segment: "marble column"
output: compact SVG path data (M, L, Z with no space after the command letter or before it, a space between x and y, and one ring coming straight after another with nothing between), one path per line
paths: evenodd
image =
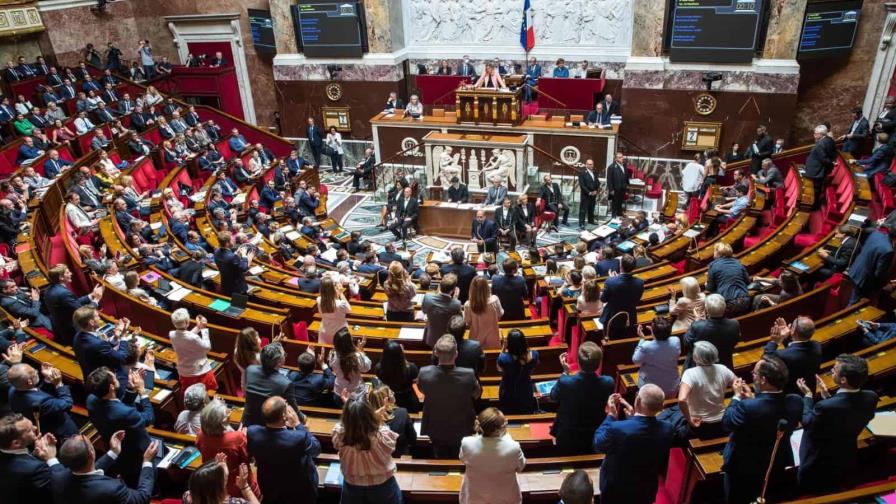
M882 30L879 36L879 42L875 48L875 57L864 100L863 111L866 117L873 117L880 113L884 100L888 93L896 67L896 2L887 2L884 4L885 10L885 16Z
M290 0L270 0L269 4L273 25L277 53L282 54L294 54L298 52L295 30L293 24L293 20L290 8L293 2Z
M664 30L663 23L667 1L662 0L634 0L633 23L631 56L640 57L658 57L662 55L663 35Z
M764 59L796 59L802 27L802 23L796 21L804 18L807 0L771 0L769 21L763 55Z
M369 49L371 53L386 53L395 51L404 47L404 37L401 12L402 6L400 1L390 0L365 0L364 6L367 28Z

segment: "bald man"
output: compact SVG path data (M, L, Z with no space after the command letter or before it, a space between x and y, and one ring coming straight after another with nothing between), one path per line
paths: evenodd
M606 457L601 467L599 484L602 504L653 504L658 486L658 477L665 475L669 453L673 439L673 426L667 422L658 420L656 416L663 408L665 395L662 389L652 384L646 384L639 391L633 407L618 394L611 395L607 404L608 415L595 433L593 445L596 452L605 453ZM623 413L628 419L619 420Z

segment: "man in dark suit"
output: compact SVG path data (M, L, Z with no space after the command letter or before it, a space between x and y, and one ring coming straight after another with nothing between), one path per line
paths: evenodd
M849 305L855 304L861 298L876 295L885 284L888 278L893 257L893 242L896 238L896 228L891 228L886 232L875 230L871 232L854 261L847 271L847 276L853 283L853 291L849 301Z
M131 342L127 340L118 341L125 331L127 323L126 319L120 319L111 333L107 338L96 333L103 323L96 308L92 306L83 306L75 310L72 320L79 331L75 334L72 346L84 377L88 376L95 370L101 367L106 367L116 374L119 381L126 383L128 379L128 368L127 364Z
M849 163L860 165L864 173L869 179L879 172L885 173L889 171L894 154L893 147L890 143L890 136L882 132L877 134L877 145L872 152L871 157L860 159L851 159Z
M745 504L753 502L760 494L779 426L779 420L785 420L783 439L788 440L791 432L800 420L802 409L801 399L797 396L783 393L788 377L786 364L774 355L764 355L755 365L753 371L753 387L756 393L740 378L735 379L733 385L734 395L723 416L723 427L732 433L723 453L724 488L727 504ZM772 474L770 488L775 489L775 480L779 478L787 465L792 465L792 453L786 443L778 450Z
M868 119L863 116L863 111L861 107L857 107L852 110L852 122L847 133L841 136L838 140L843 142L842 151L857 156L863 146L864 142L870 136L870 127Z
M550 174L546 174L543 179L543 184L539 191L539 199L545 202L545 210L555 213L557 219L560 220L562 225L567 225L569 210L568 206L563 201L559 185L553 182Z
M266 424L262 410L263 403L270 397L277 396L285 398L291 408L298 413L298 409L295 399L293 382L279 372L285 361L285 353L282 346L276 342L264 347L260 354L260 364L251 365L246 369L245 406L242 419L242 425L261 425Z
M509 251L515 250L517 245L516 226L516 212L512 205L512 201L509 197L505 197L502 201L497 204L501 205L495 209L494 220L499 237L508 241Z
M257 468L257 480L264 497L265 504L291 504L299 502L315 502L318 489L319 476L313 460L321 451L320 443L301 423L299 417L286 401L294 401L291 394L285 398L279 396L271 397L264 401L259 410L259 424L249 425L247 435L247 445L249 453L254 457Z
M72 275L69 269L65 265L59 264L52 267L48 272L49 285L43 294L43 302L52 324L55 341L63 345L71 345L75 334L75 329L72 322L73 313L80 307L89 304L97 306L103 294L104 289L102 285L98 284L89 295L78 297L65 285L71 283Z
M306 129L306 136L308 140L308 144L311 151L315 166L319 168L320 164L323 146L323 131L315 122L313 118L309 117L308 120L308 125Z
M202 273L205 267L206 253L201 250L192 250L190 259L181 264L177 270L176 278L194 287L201 288L203 282Z
M154 441L145 449L137 485L131 489L121 480L103 474L117 461L109 454L118 455L121 450L123 430L114 434L110 441L110 450L98 460L91 442L87 437L81 435L71 438L63 444L59 452L59 461L69 470L54 470L52 477L52 484L55 501L76 504L118 503L123 504L149 504L155 482L155 468L153 463L160 445L160 441Z
M656 415L662 411L665 392L654 384L645 384L638 392L634 406L629 405L619 394L613 394L607 401L608 414L594 435L593 444L595 452L607 454L601 466L599 486L602 504L652 504L656 496L659 477L665 477L668 459L673 439L673 427L670 423L656 419ZM619 419L623 411L629 418L623 420Z
M313 350L310 348L298 356L298 365L299 371L291 371L288 375L289 380L293 382L295 401L298 406L334 407L333 392L335 381L335 375L324 361L324 352L322 348L316 359ZM316 364L322 369L322 373L315 373Z
M832 253L822 247L818 251L819 256L823 259L825 266L819 270L819 276L825 279L829 278L835 273L840 273L846 271L860 247L858 240L853 235L852 228L848 225L841 225L835 233L835 238L839 243L838 247Z
M603 102L597 102L595 105L595 109L589 113L586 119L586 123L589 125L595 125L598 127L608 126L610 124L609 115L604 108Z
M384 264L389 264L394 261L401 263L406 268L410 267L407 260L398 253L394 242L389 242L384 245L383 251L378 254L379 263Z
M17 319L23 319L27 320L30 327L43 327L52 331L52 324L49 318L41 312L41 305L39 291L33 288L29 291L24 290L20 291L14 281L10 279L0 280L0 305L4 310Z
M451 263L441 266L441 273L443 277L451 272L457 276L458 298L461 303L465 303L468 298L470 284L477 274L476 268L466 263L466 254L463 247L457 246L450 251L451 259Z
M76 98L78 94L77 90L73 85L71 79L64 79L60 91L62 98L66 100L71 100Z
M824 192L824 182L826 176L833 168L836 157L836 149L832 152L830 146L831 139L827 136L828 130L823 124L815 127L813 134L815 142L807 157L804 167L805 173L805 177L810 179L813 185L814 193L813 209L819 209L825 197Z
M371 147L370 148L365 149L365 157L357 164L353 173L352 174L352 183L353 191L356 192L360 190L360 181L363 179L369 179L375 162L374 151Z
M718 351L719 358L718 363L724 365L730 369L734 369L733 360L734 349L740 338L740 323L735 319L725 318L726 304L724 297L718 294L709 294L704 301L706 315L706 319L693 322L686 333L682 343L682 348L686 355L683 369L688 369L695 366L693 355L694 344L699 341L707 341L713 344Z
M402 195L396 202L396 221L390 225L389 229L398 240L405 239L409 227L413 226L419 214L419 202L417 198L412 195L412 188L406 187L403 191Z
M767 133L767 128L764 124L757 127L757 136L753 143L748 149L751 161L750 169L753 174L758 173L761 168L762 160L769 158L772 154L774 147L774 141L771 136Z
M48 85L58 89L63 85L63 80L61 76L60 76L56 67L49 67L49 70L47 74L46 81Z
M475 416L475 402L481 394L481 388L473 370L455 366L458 354L456 342L453 336L447 334L439 338L433 350L438 359L438 365L425 366L420 370L417 382L420 390L428 399L424 402L421 433L430 437L435 456L439 458L454 458L459 450L462 438L472 433Z
M841 354L836 359L832 370L833 382L840 389L832 396L821 379L817 379L822 399L813 404L813 393L805 380L799 380L798 385L803 395L802 426L804 430L800 447L799 486L802 494L834 493L840 490L844 476L848 476L855 463L858 437L875 414L878 397L875 392L861 389L868 377L867 361L861 357L849 354Z
M488 188L484 204L487 205L501 205L507 196L507 187L503 185L501 177L496 175L491 178L492 185Z
M492 279L492 293L498 297L504 310L501 320L514 321L527 319L526 312L526 305L525 301L528 297L528 292L525 278L516 275L518 268L517 262L513 259L508 257L503 262L503 268L504 274L495 275Z
M222 292L227 293L248 293L248 288L245 277L255 256L254 248L241 248L236 253L231 250L232 244L232 233L224 231L218 234L219 248L215 250L214 259L220 273Z
M602 101L604 110L609 116L616 115L620 114L619 102L615 101L613 97L610 93L606 93Z
M462 304L458 299L457 276L453 273L448 273L443 275L439 284L439 293L430 292L425 294L421 303L421 310L426 316L426 326L424 330L424 342L430 347L434 347L438 339L447 332L448 323L452 317L462 313Z
M475 69L473 65L470 61L469 56L465 55L464 54L462 63L458 67L456 74L463 76L468 76L472 79L477 78Z
M560 359L563 373L552 389L550 395L551 399L557 406L556 418L551 428L551 434L555 437L558 452L565 455L570 455L591 453L594 434L596 429L605 419L605 407L608 399L616 388L612 377L595 374L602 361L602 351L598 345L591 341L580 344L577 353L579 372L570 376L566 353L561 354Z
M405 104L398 95L395 91L389 93L389 96L387 100L385 105L384 110L389 111L401 110L405 108Z
M12 366L8 372L8 379L12 387L9 392L9 404L12 411L20 414L40 425L42 431L52 433L59 442L78 433L78 428L69 413L74 403L68 386L63 384L61 371L50 365L43 363L40 374L30 364L20 363Z
M597 196L600 187L600 183L594 170L594 161L590 158L585 161L585 169L579 172L578 178L580 191L579 224L579 229L584 229L586 224L595 224L595 218L594 214Z
M303 276L298 278L297 285L301 291L313 294L318 294L320 291L321 281L318 273L316 269L314 269L306 272Z
M55 441L49 432L38 438L38 428L27 418L17 413L13 413L0 418L0 491L5 502L39 504L52 502L51 494L52 490L51 475L65 470L55 459ZM34 451L29 453L29 446L34 446ZM57 502L70 502L65 499ZM50 461L53 465L49 466Z
M471 240L475 243L479 252L489 252L498 253L498 248L497 239L498 233L498 229L494 221L487 219L483 210L478 210L471 227Z
M771 158L766 158L761 163L761 170L756 174L752 176L756 183L765 185L772 189L783 187L785 182L782 174ZM770 191L768 195L773 197L774 193Z
M637 323L637 307L644 290L644 281L630 273L635 269L635 260L630 254L624 254L620 259L620 271L618 275L612 276L605 282L604 289L601 294L601 301L605 304L600 320L604 327L607 334L612 338L618 338L624 335L627 327L634 327ZM616 317L611 324L610 320L619 313L627 313L628 317L622 316Z
M453 203L467 203L469 200L469 195L467 186L461 182L457 176L451 178L451 183L447 189L447 201Z
M120 430L125 431L121 454L116 460L113 473L120 475L129 486L135 486L142 477L141 472L145 453L152 443L146 427L153 425L155 420L153 407L145 387L144 377L141 371L134 369L128 375L127 391L123 396L119 394L120 384L114 372L106 367L101 367L92 372L85 380L84 387L88 394L87 405L89 419L107 444L113 435Z
M770 340L765 347L764 353L774 355L784 361L788 369L789 379L784 389L784 393L791 394L799 394L800 390L797 386L797 381L801 379L810 384L809 388L814 392L815 386L814 377L819 370L822 359L822 348L819 342L810 340L815 330L815 325L811 318L804 316L798 316L789 327L782 318L778 318L771 329ZM778 347L789 339L790 343L778 351Z
M614 162L608 166L606 178L607 184L608 199L611 203L611 217L621 217L623 214L623 209L628 188L629 182L629 177L624 165L625 158L623 153L617 152L614 157Z

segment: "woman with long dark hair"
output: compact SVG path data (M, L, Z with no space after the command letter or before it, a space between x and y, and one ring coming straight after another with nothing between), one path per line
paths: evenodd
M346 400L340 420L333 428L332 441L339 454L340 468L344 478L340 503L345 504L401 504L402 494L394 475L396 471L396 465L392 457L398 436L384 422L385 408L374 410L373 405L362 397Z
M529 349L525 336L519 329L513 329L508 334L507 338L503 340L502 351L497 360L497 367L503 376L499 386L499 403L502 411L512 414L532 414L537 408L537 403L534 396L534 390L531 376L533 369L538 365L539 355L537 351Z
M371 367L371 361L363 351L367 339L363 337L356 344L346 328L342 328L335 333L333 340L334 349L329 353L328 363L335 375L334 393L337 397L341 397L345 394L351 395L363 392L365 386L362 380L362 373L368 372Z
M227 457L221 452L213 461L207 462L191 474L188 485L189 490L184 494L183 500L184 504L259 504L259 500L253 492L248 483L250 470L245 462L238 467L239 473L236 477L243 498L227 495L227 483L229 472L226 461Z
M387 341L383 349L381 361L376 365L374 372L380 380L391 388L395 395L396 404L412 412L419 412L422 407L413 387L419 372L418 366L406 360L402 345L396 341Z

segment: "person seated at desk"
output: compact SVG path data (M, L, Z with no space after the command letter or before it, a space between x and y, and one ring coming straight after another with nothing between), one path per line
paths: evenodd
M388 112L393 112L397 109L404 108L405 104L398 96L396 92L390 92L389 97L385 105L384 110Z
M556 62L556 65L553 71L552 76L554 78L569 78L569 68L565 66L565 61L563 58L559 58Z
M456 74L463 76L468 76L474 79L477 77L475 69L468 55L464 55L461 64L458 68Z
M869 179L879 172L886 172L890 167L894 154L892 146L889 144L890 136L886 133L882 132L877 134L877 146L872 152L871 157L860 159L850 159L850 165L861 165L863 172Z
M418 119L422 118L423 114L423 105L420 101L418 95L415 94L411 95L409 103L405 106L405 117L410 117L414 119Z
M750 201L747 195L748 189L742 185L736 185L737 196L733 201L719 205L714 208L719 214L711 223L707 232L707 237L714 237L718 232L719 225L735 220L749 205Z
M502 201L502 206L497 208L495 212L495 217L494 221L498 229L498 235L509 240L509 250L516 250L515 217L515 211L512 207L512 201L510 197L505 197Z
M486 219L484 211L478 210L475 218L472 224L471 234L471 238L476 244L479 252L490 252L497 253L497 242L498 230L494 221Z
M469 195L467 186L461 182L457 176L451 178L451 183L447 190L447 198L449 203L467 203L469 200Z
M507 188L502 183L502 178L499 176L494 176L491 180L493 184L488 190L484 205L488 206L491 205L498 205L503 202L507 195Z
M595 109L589 113L586 119L586 123L590 126L594 126L601 128L610 127L610 115L604 107L603 102L597 102L595 105Z
M579 79L584 79L588 78L588 74L589 64L587 60L583 60L580 64L578 68L573 71L572 77Z
M438 68L435 75L452 75L453 71L446 60L441 60Z
M507 87L503 79L493 64L490 63L485 66L485 72L476 81L473 86L475 88L480 88L503 89Z

